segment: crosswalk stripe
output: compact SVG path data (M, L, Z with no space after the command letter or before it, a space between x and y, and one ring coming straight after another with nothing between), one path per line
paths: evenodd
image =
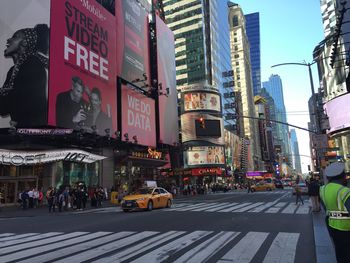
M184 208L176 209L178 208L172 208L168 210L172 211L174 210L179 211L185 211L195 208L205 205L209 204L207 203L200 203L196 204L193 204L188 206Z
M0 241L0 248L16 244L25 243L25 242L39 240L45 238L52 237L57 235L64 234L60 232L50 232L48 233L42 234L38 234L34 236L32 236L21 238L19 241L18 239L5 241Z
M245 207L241 208L237 210L232 211L234 212L244 212L260 205L264 203L262 202L256 202L258 203L254 203Z
M248 203L243 203L235 206L231 208L228 212L230 212L234 211L238 209L246 206L252 204L251 202L246 202Z
M274 206L270 208L266 211L264 212L267 213L276 213L282 209L287 203L285 202L280 202L274 205Z
M204 212L213 212L229 207L227 206L231 206L231 203L225 203L221 205L217 205L216 207L204 210L206 211Z
M0 242L12 240L24 238L25 237L37 235L39 233L29 233L20 235L5 237L0 239Z
M188 246L192 244L196 241L212 233L212 231L195 231L191 233L178 239L167 244L143 256L136 259L137 260L131 261L134 263L143 263L148 262L146 263L160 262L167 259L170 255L171 252L173 254ZM105 261L100 261L103 262Z
M0 263L10 262L23 263L43 262L70 263L84 262L88 261L106 263L122 262L126 261L147 263L169 261L176 263L187 263L208 262L214 258L223 255L218 262L223 263L232 262L247 263L254 259L258 252L266 252L264 263L277 262L283 262L290 263L294 262L300 234L281 232L277 233L272 242L267 242L267 238L270 234L266 232L248 232L243 235L239 232L227 231L216 232L212 231L195 231L191 232L181 231L170 231L161 233L156 231L135 232L131 231L124 231L116 233L106 232L75 232L68 234L63 234L56 232L37 234L36 237L41 237L43 241L42 246L28 237L16 240L25 244L15 245L15 240L7 240L6 247L1 250L6 254L0 257ZM60 236L51 237L52 234L59 234ZM24 234L13 234L18 237ZM54 243L47 243L54 239ZM22 246L19 252L18 246ZM34 248L31 243L35 243ZM4 233L3 236L9 233Z
M26 260L20 261L22 263L41 262L45 262L69 255L89 249L96 247L96 246L104 244L108 242L111 242L129 235L133 234L135 232L121 232L114 234L100 237L92 238L91 241L85 242L86 243L81 243L74 246L64 247L66 248L58 249L53 251L48 254L46 254L34 257ZM86 258L80 255L80 260L82 259L86 260ZM64 258L64 262L72 262L72 261L65 259Z
M163 243L180 235L182 235L186 233L185 231L170 231L165 233L158 235L153 238L147 240L132 247L115 254L111 255L110 257L104 258L103 257L103 262L106 263L111 262L111 263L124 261L137 255L141 253L159 245ZM83 253L81 256L85 259L85 255ZM72 262L69 259L68 262Z
M6 237L14 235L14 233L2 233L4 234L0 234L0 237Z
M304 202L304 205L299 206L296 212L294 213L299 214L308 214L310 210L310 208L307 202Z
M116 241L99 246L93 249L90 249L80 254L70 257L68 261L67 258L65 258L59 261L56 261L56 263L61 263L70 262L68 263L77 262L81 262L98 257L99 256L103 255L108 252L113 250L120 249L143 239L145 239L153 236L159 233L160 232L152 231L145 231L129 236L125 237Z
M68 234L52 237L35 241L28 243L21 244L9 247L1 248L0 251L0 255L6 254L8 253L12 253L17 251L26 249L38 246L46 245L46 244L55 242L60 241L65 239L74 237L82 235L87 234L87 232L76 232ZM0 258L0 262L2 262L1 260L1 256Z
M55 243L32 248L31 249L27 249L20 251L18 251L15 253L8 254L0 257L0 262L4 263L7 262L16 260L16 262L20 262L17 260L31 256L33 256L40 253L47 252L51 250L57 249L58 245L60 247L71 245L98 237L109 234L112 232L98 232L81 236L80 236L67 240L65 240L59 243L60 244Z
M294 262L296 248L300 233L284 233L282 232L277 235L269 249L264 259L263 263L279 262L290 263Z
M246 263L250 262L255 255L256 253L264 242L268 235L268 233L260 232L249 232L246 236L239 241L234 247L221 258L218 262L219 263L235 262L240 263Z
M286 214L293 214L294 212L297 208L297 206L293 203L289 203L289 205L285 208L283 209L281 213Z
M249 211L250 212L255 212L253 213L257 212L261 212L261 211L266 209L270 207L276 203L275 201L273 202L268 202L265 204L261 206L255 208Z
M190 211L201 211L212 208L214 205L214 207L218 204L216 203L210 203L208 204L192 210Z
M181 203L177 204L173 204L173 206L171 207L176 208L183 207L189 205L188 203Z
M189 251L173 262L176 263L182 263L184 262L189 263L206 262L213 254L213 253L218 251L221 249L236 237L239 235L239 232L221 232L202 243L193 249Z
M238 205L240 203L232 203L228 206L229 207L218 211L219 212L227 212L232 210L233 208L234 207Z

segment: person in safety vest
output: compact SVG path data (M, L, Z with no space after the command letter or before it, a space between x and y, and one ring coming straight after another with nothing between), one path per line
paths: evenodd
M349 214L350 208L350 189L346 186L345 164L340 162L336 162L329 165L325 170L325 174L330 182L326 185L325 185L320 188L320 195L322 203L326 211L326 223L335 248L336 257L338 263L345 262L350 263L350 218Z

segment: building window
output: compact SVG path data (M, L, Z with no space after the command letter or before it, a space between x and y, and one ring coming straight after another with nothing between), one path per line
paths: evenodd
M238 17L237 15L233 16L232 21L233 28L234 27L235 27L239 25L238 22Z

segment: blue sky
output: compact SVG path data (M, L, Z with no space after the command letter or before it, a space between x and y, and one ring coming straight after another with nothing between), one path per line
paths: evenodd
M271 74L278 74L282 80L285 103L288 123L307 128L307 123L310 117L307 115L308 107L307 102L311 95L311 90L308 69L306 66L283 66L271 68L272 65L291 62L311 62L314 48L324 38L320 5L320 0L295 0L291 1L285 0L230 0L239 4L243 10L244 14L259 12L260 16L261 65L262 81L266 81ZM299 148L300 154L310 156L309 143L309 133L301 130L296 130L299 144ZM312 68L315 91L319 88L316 64ZM303 172L307 172L307 166L310 162L310 158L301 156L302 168Z

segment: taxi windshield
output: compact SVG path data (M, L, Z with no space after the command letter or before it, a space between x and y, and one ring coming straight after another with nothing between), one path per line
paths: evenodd
M134 194L152 194L153 189L151 188L141 188L137 190L136 190Z

